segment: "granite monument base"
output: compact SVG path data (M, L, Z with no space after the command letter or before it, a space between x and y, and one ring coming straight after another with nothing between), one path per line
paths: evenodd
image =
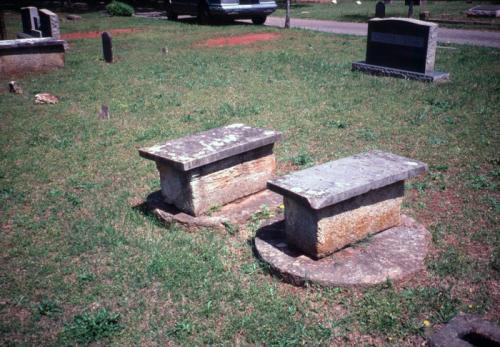
M393 77L412 80L416 80L426 82L445 82L449 81L449 73L435 71L431 73L421 73L412 71L404 70L382 66L368 64L362 61L352 63L352 70L379 76L384 76Z

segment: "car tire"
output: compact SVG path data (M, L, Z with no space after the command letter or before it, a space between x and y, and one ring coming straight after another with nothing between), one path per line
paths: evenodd
M263 25L265 22L267 18L267 16L256 16L251 18L253 24L258 25Z
M209 14L207 5L203 2L200 2L198 9L197 19L198 23L202 25L206 25L209 24L211 19Z
M166 13L167 19L170 20L174 21L178 19L178 16L172 9L170 1L166 1L165 9Z

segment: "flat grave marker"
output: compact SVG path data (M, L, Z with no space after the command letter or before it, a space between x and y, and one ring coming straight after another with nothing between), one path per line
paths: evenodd
M471 8L465 12L467 16L489 17L500 17L500 5L480 5Z

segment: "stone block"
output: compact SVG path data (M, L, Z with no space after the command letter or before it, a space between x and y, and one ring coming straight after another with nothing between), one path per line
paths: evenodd
M0 74L11 74L26 73L40 71L44 71L64 67L64 55L65 51L64 46L65 41L61 40L57 40L50 38L34 38L30 39L6 40L0 42Z
M352 65L353 70L383 75L402 77L431 81L444 78L444 74L447 78L449 74L439 73L434 73L438 28L437 24L414 19L396 18L375 18L368 21L368 28L366 58L365 62L357 62Z
M492 322L485 320L478 316L466 314L460 314L454 318L444 327L429 338L428 345L431 347L446 347L451 346L462 347L485 346L500 346L500 326Z
M51 37L55 39L60 39L59 20L58 16L50 10L44 9L39 10L40 22L40 28L43 37Z
M211 130L176 140L170 141L164 144L139 150L140 155L156 162L160 177L162 193L166 202L175 206L186 213L197 216L216 206L220 206L265 189L266 183L274 174L276 165L275 158L273 151L274 142L280 138L280 134L273 131L251 127L240 124L235 124Z
M404 180L426 171L428 167L423 163L381 151L373 151L309 168L268 182L268 189L284 195L285 213L285 233L289 243L313 258L322 258L348 245L364 239L366 236L399 225L401 205L404 194Z

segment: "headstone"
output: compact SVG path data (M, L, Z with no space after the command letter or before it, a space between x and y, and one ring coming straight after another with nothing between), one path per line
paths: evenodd
M472 8L466 11L466 15L468 16L489 17L500 17L500 5L480 5Z
M392 0L384 0L384 4L387 4L385 5L390 4L392 3Z
M102 40L103 52L104 60L108 63L112 63L113 61L112 43L112 39L110 34L106 32L102 32Z
M40 30L40 19L38 11L36 7L30 7L25 7L21 8L21 16L23 29L23 33L29 35L33 37L42 37L42 34Z
M421 11L419 15L419 19L423 21L425 21L429 20L430 14L430 12L428 11Z
M198 216L215 206L221 206L254 193L265 190L267 181L274 175L276 164L273 149L274 143L280 138L281 134L271 130L250 127L242 124L234 124L214 129L139 150L141 156L155 161L160 175L161 191L166 203L174 205L180 210L193 216Z
M427 2L424 0L413 0L411 1L413 6L418 6L423 5ZM410 4L410 0L405 0L405 6L409 6Z
M5 40L7 37L5 22L4 11L0 9L0 40Z
M413 19L395 18L380 19L375 18L368 21L366 61L353 63L353 69L374 74L384 75L432 82L449 78L449 73L434 72L435 56L436 52L438 28L438 24Z
M40 29L42 32L43 37L51 37L56 39L60 39L59 20L57 15L51 11L44 9L39 10L40 22Z
M377 2L375 10L375 17L380 18L384 18L385 16L385 5L383 2L379 1L380 2Z

